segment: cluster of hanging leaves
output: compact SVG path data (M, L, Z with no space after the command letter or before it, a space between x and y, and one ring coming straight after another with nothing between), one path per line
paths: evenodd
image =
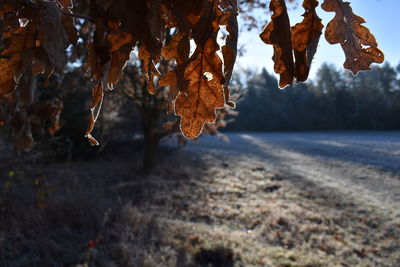
M307 80L309 74L311 63L316 52L322 30L324 26L316 13L316 8L319 4L317 0L304 0L302 5L305 10L303 21L291 27L286 5L284 0L271 0L269 7L272 13L272 17L271 21L262 32L260 36L265 43L273 45L274 51L274 69L276 73L280 75L279 87L284 87L291 84L295 81L300 82ZM362 25L366 20L354 14L349 3L341 0L324 0L322 7L324 11L336 13L332 21L327 25L325 33L326 40L332 44L340 43L346 56L344 67L350 70L355 75L362 70L369 70L372 63L382 63L384 60L384 55L377 47L377 43L374 36L370 33L369 29Z
M69 9L64 0L61 7L59 3L48 1L41 1L34 4L30 2L27 7L18 1L2 1L0 11L1 27L0 78L0 94L7 103L5 107L11 130L12 137L17 148L23 149L32 146L33 142L32 133L43 124L42 121L51 121L48 133L54 134L60 126L58 120L63 105L58 99L38 105L35 101L35 82L34 75L43 74L48 78L54 71L62 72L67 61L65 50L72 43L76 43L78 36L72 18L63 15L62 8Z
M180 129L185 137L194 138L198 136L206 123L215 121L217 109L227 106L234 107L234 103L230 101L229 84L237 54L239 4L264 7L263 1L211 0L23 0L1 0L0 5L0 94L13 98L14 108L21 134L27 139L21 147L29 147L29 112L34 100L33 76L40 73L48 78L54 71L62 72L67 63L68 46L78 44L78 33L87 35L88 28L76 23L77 18L83 19L92 24L85 65L94 83L92 91L91 116L86 135L94 146L98 142L90 135L99 114L105 91L112 88L119 80L134 48L138 47L138 54L145 77L145 85L149 93L155 94L158 86L168 86L169 98L176 114L180 117ZM271 0L269 7L273 17L261 35L261 39L274 47L274 71L280 75L280 87L307 80L313 56L316 52L323 26L316 13L317 0L303 0L304 20L291 28L285 0ZM366 21L353 13L349 4L339 0L325 0L321 6L325 11L337 13L325 29L326 40L333 44L340 43L346 55L345 67L355 73L370 68L371 63L383 61L383 53L378 49L375 39L368 29L361 24ZM162 76L158 69L159 63L164 59L176 61L174 65ZM73 4L87 7L85 14L74 14ZM218 36L223 31L225 38L222 47L218 42ZM174 31L172 38L166 38L166 31Z
M140 66L136 64L128 64L121 79L118 92L123 96L122 101L129 99L130 103L133 103L140 112L142 119L147 123L143 127L151 128L155 139L158 141L164 138L168 138L177 141L178 144L183 145L187 144L187 139L182 136L179 120L171 114L171 100L168 86L161 86L157 83L155 84L157 88L156 93L152 95L148 93L145 85L147 79ZM224 140L228 138L219 132L219 128L225 128L227 124L232 122L239 113L226 104L223 108L218 110L215 121L211 123L205 123L201 133L217 136ZM170 66L175 64L170 60L162 60L158 68L162 75L167 73ZM241 96L237 85L232 88L230 98L234 101L240 101Z

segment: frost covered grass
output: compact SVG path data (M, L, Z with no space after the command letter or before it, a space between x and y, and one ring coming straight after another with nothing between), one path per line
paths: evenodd
M139 174L140 156L124 145L123 151L105 152L98 160L63 163L56 162L14 165L3 164L1 168L0 223L0 266L253 266L400 266L400 218L388 209L361 201L335 187L317 183L298 173L294 173L289 169L274 167L273 160L254 156L208 149L163 151L158 169L149 175Z

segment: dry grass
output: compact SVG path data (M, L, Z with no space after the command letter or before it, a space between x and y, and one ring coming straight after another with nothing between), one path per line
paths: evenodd
M193 153L186 151L164 152L159 167L153 174L145 176L136 171L140 165L140 155L128 150L107 152L97 160L62 163L7 165L1 168L0 225L0 266L207 266L400 266L400 221L387 215L378 208L346 198L343 194L305 182L304 178L282 173L276 173L256 158L210 153Z

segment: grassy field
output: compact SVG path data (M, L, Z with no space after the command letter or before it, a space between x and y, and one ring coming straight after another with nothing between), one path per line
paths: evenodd
M65 162L37 161L3 162L0 168L0 266L233 266L400 266L400 219L385 209L356 199L333 188L316 183L285 168L275 168L271 162L260 156L215 150L199 149L163 150L156 171L149 175L140 174L141 157L126 144L115 144L112 151L105 151L98 159Z

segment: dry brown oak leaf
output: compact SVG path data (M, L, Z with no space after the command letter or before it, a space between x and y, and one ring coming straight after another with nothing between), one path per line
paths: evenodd
M317 50L318 45L320 37L322 33L323 25L320 18L317 15L315 10L318 5L319 4L317 0L303 0L303 7L306 11L303 15L304 18L301 23L299 23L292 27L292 45L295 57L295 77L298 82L303 82L307 80L309 73L311 64L314 56Z
M175 102L175 113L181 117L181 130L184 135L189 138L195 138L201 133L204 123L215 121L216 115L216 109L224 107L225 102L223 88L225 81L222 71L222 61L217 53L219 46L213 37L210 37L201 48L197 48L192 56L194 59L189 64L185 70L184 75L185 80L189 81L186 90L179 92Z
M335 12L336 14L334 18L328 24L325 32L325 36L327 41L332 44L340 43L345 54L346 58L343 67L352 71L355 76L360 70L369 70L372 63L382 63L384 60L384 53L377 48L378 45L373 35L369 30L369 29L362 25L365 21L362 17L355 15L352 10L349 3L341 0L325 0L321 7L328 12Z
M280 75L279 87L284 88L284 87L292 84L294 79L294 64L292 48L290 23L285 2L284 0L271 0L269 7L272 12L273 12L272 19L260 35L261 39L267 44L273 45L274 53L273 57L274 65L274 71Z

